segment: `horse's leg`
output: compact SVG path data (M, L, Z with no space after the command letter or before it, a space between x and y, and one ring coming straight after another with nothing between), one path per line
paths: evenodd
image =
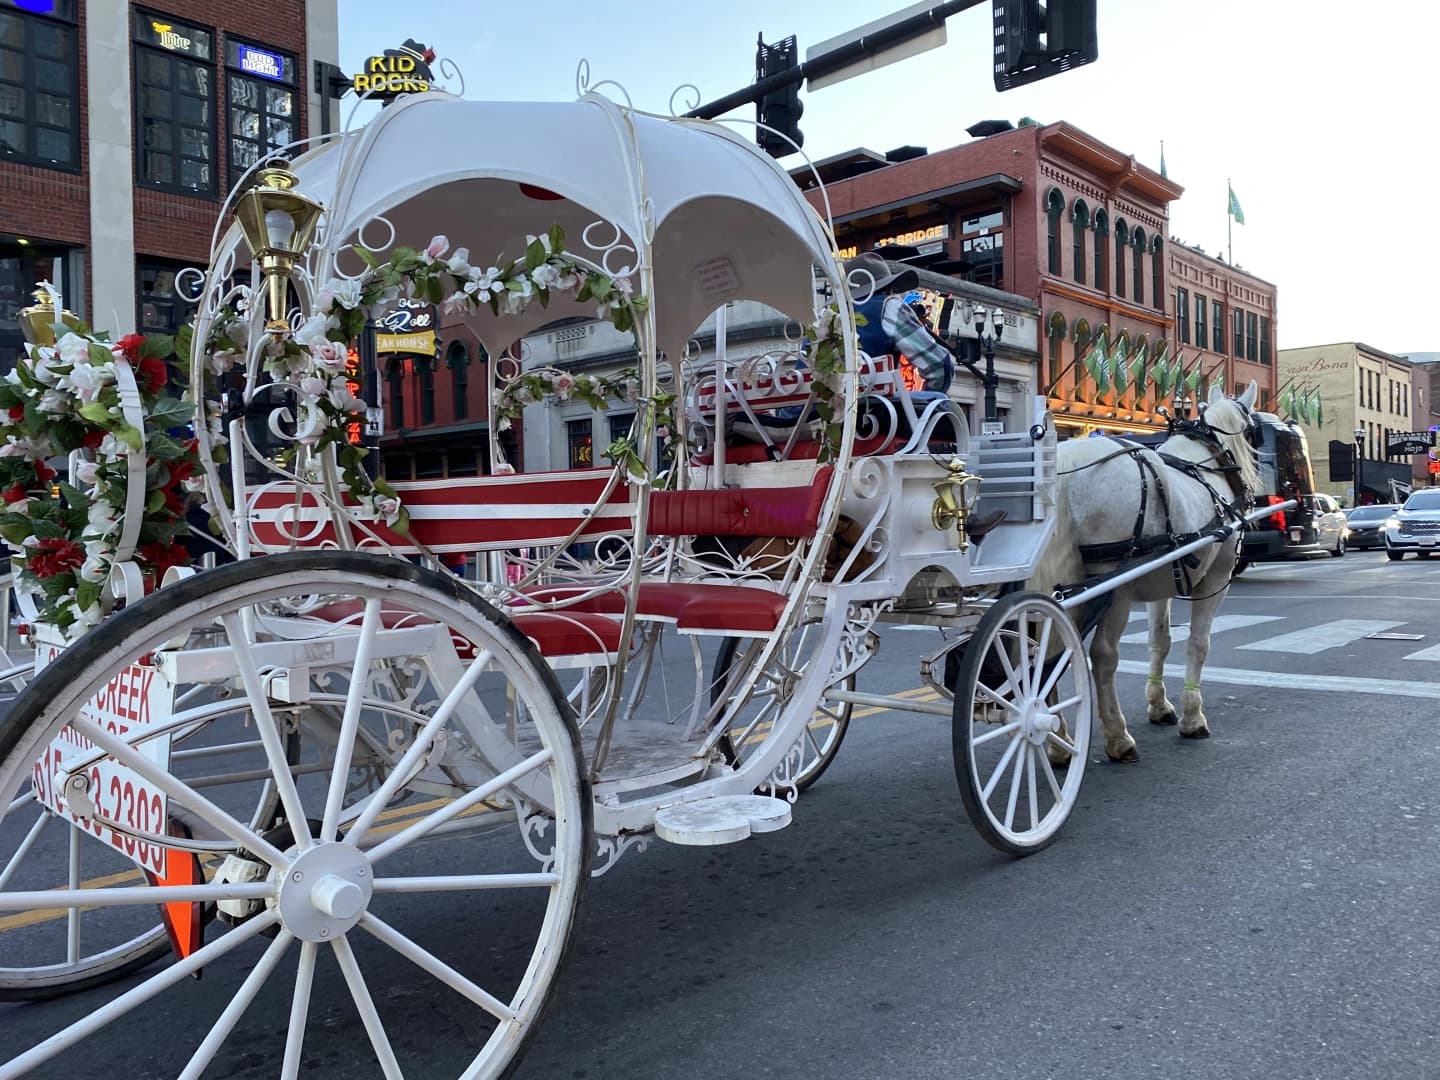
M1208 655L1211 630L1214 618L1229 588L1222 583L1228 578L1228 568L1217 593L1208 575L1197 587L1203 597L1193 601L1187 650L1187 660L1179 732L1182 736L1199 739L1209 737L1208 723L1203 712L1200 684L1202 670Z
M1139 757L1134 739L1128 732L1116 689L1115 679L1119 658L1119 641L1128 619L1130 589L1122 588L1116 592L1115 598L1095 629L1090 651L1095 697L1103 731L1107 756L1112 760L1130 763L1137 762Z
M1160 725L1175 725L1178 721L1177 712L1165 692L1163 674L1164 663L1172 645L1169 599L1150 601L1148 605L1150 666L1145 690L1150 723Z

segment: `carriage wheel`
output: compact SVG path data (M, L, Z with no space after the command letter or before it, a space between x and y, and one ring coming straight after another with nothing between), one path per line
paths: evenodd
M820 638L819 624L807 624L798 629L772 659L754 687L746 706L731 716L718 746L729 762L740 764L752 748L762 742L785 712L793 689L810 662L831 663L832 657L812 657L806 641ZM823 695L793 752L799 758L789 763L790 780L785 786L799 793L817 781L833 760L847 732L854 704L829 701ZM758 657L762 643L759 639L728 637L722 641L712 668L710 700L713 706L726 697L751 657ZM856 682L853 672L833 686L838 689L853 690Z
M1020 856L1038 850L1053 840L1077 799L1089 750L1092 709L1091 683L1081 638L1068 614L1050 597L1032 591L1000 596L984 615L965 647L956 685L952 746L962 799L970 819L985 840L1002 851ZM1062 767L1052 763L1056 758L1067 761Z
M442 1026L454 1076L503 1076L533 1034L572 939L592 847L589 797L573 717L533 646L457 580L383 557L333 552L278 555L219 568L162 590L106 621L60 655L28 688L0 726L0 866L7 866L32 829L31 768L65 724L100 747L89 755L106 768L128 767L136 788L166 801L165 821L184 821L191 838L170 841L167 849L205 857L203 883L179 888L145 886L137 865L69 891L63 864L41 881L8 881L0 891L0 927L7 962L30 964L28 927L68 922L81 908L154 919L157 893L229 910L196 951L156 972L0 1069L16 1076L58 1055L73 1066L95 1058L74 1050L85 1038L105 1040L108 1022L125 1017L123 1036L177 1049L162 1071L197 1074L221 1055L250 1056L258 1031L286 1032L271 1048L281 1076L296 1076L303 1054L349 1053L344 1010L353 1009L385 1074L400 1070L388 1032L418 1023L387 1003L399 999ZM175 680L178 701L165 726L188 737L159 763L137 751L137 738L108 732L79 710L142 658ZM138 860L147 845L141 827L100 789L76 832L92 850L127 841ZM202 969L235 986L219 1016L197 1016L186 976ZM292 614L319 606L349 616L349 624ZM258 811L271 791L280 808L263 831ZM95 813L127 822L132 835L115 834L98 822ZM249 1036L225 1044L243 1014ZM467 913L489 925L455 932ZM327 1022L306 1025L312 1002ZM208 759L209 775L198 776L190 761ZM299 755L286 749L298 733Z

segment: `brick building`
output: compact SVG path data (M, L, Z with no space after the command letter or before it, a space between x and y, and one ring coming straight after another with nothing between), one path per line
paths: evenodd
M1153 387L1137 392L1127 366L1141 360L1147 373L1158 357L1184 352L1187 371L1195 364L1197 347L1176 342L1177 280L1221 303L1221 317L1228 331L1239 311L1242 335L1239 360L1227 334L1205 354L1206 374L1224 375L1227 388L1254 376L1264 394L1274 396L1273 364L1267 363L1271 338L1260 335L1261 321L1274 333L1275 288L1205 255L1169 241L1169 206L1184 190L1171 180L1068 123L1023 124L1018 129L1002 123L975 128L994 133L934 154L908 146L881 156L862 148L818 163L840 245L847 254L898 244L914 248L925 265L1025 297L1041 310L1040 383L1049 389L1050 406L1062 438L1096 431L1147 431L1160 426ZM1112 362L1117 353L1127 359L1125 390L1101 389L1084 362L1103 328ZM815 185L807 168L794 173L802 187ZM823 208L817 191L811 204Z
M0 0L0 370L9 370L22 343L14 317L40 279L58 285L68 306L101 330L172 332L190 312L176 288L175 274L185 266L204 267L222 199L246 168L274 148L320 130L321 103L312 78L314 59L335 63L338 53L337 0L166 0L143 4L108 0Z

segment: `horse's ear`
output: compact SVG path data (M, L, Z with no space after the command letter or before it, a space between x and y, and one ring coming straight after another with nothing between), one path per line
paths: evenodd
M1222 382L1223 384L1223 380L1217 380L1211 384L1208 402L1209 405L1214 405L1225 399Z
M1258 385L1256 381L1252 379L1245 391L1241 394L1237 400L1248 409L1253 408L1258 392Z

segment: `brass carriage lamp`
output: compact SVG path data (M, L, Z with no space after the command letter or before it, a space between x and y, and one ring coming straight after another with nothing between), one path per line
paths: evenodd
M954 526L959 530L959 551L968 551L969 538L965 529L978 497L982 477L966 471L965 462L955 457L945 464L946 475L932 484L937 496L932 506L931 521L934 528L943 532Z
M285 318L287 289L294 265L308 251L324 208L321 203L295 189L298 180L286 161L277 160L275 164L260 171L254 186L236 201L235 216L253 258L258 260L267 284L268 306L267 331L278 338L290 328Z
M35 301L33 305L19 310L16 315L20 330L26 341L35 346L53 346L56 341L55 325L60 324L76 331L81 325L79 317L73 312L63 309L57 312L58 295L49 285L43 284L35 289L32 295Z

